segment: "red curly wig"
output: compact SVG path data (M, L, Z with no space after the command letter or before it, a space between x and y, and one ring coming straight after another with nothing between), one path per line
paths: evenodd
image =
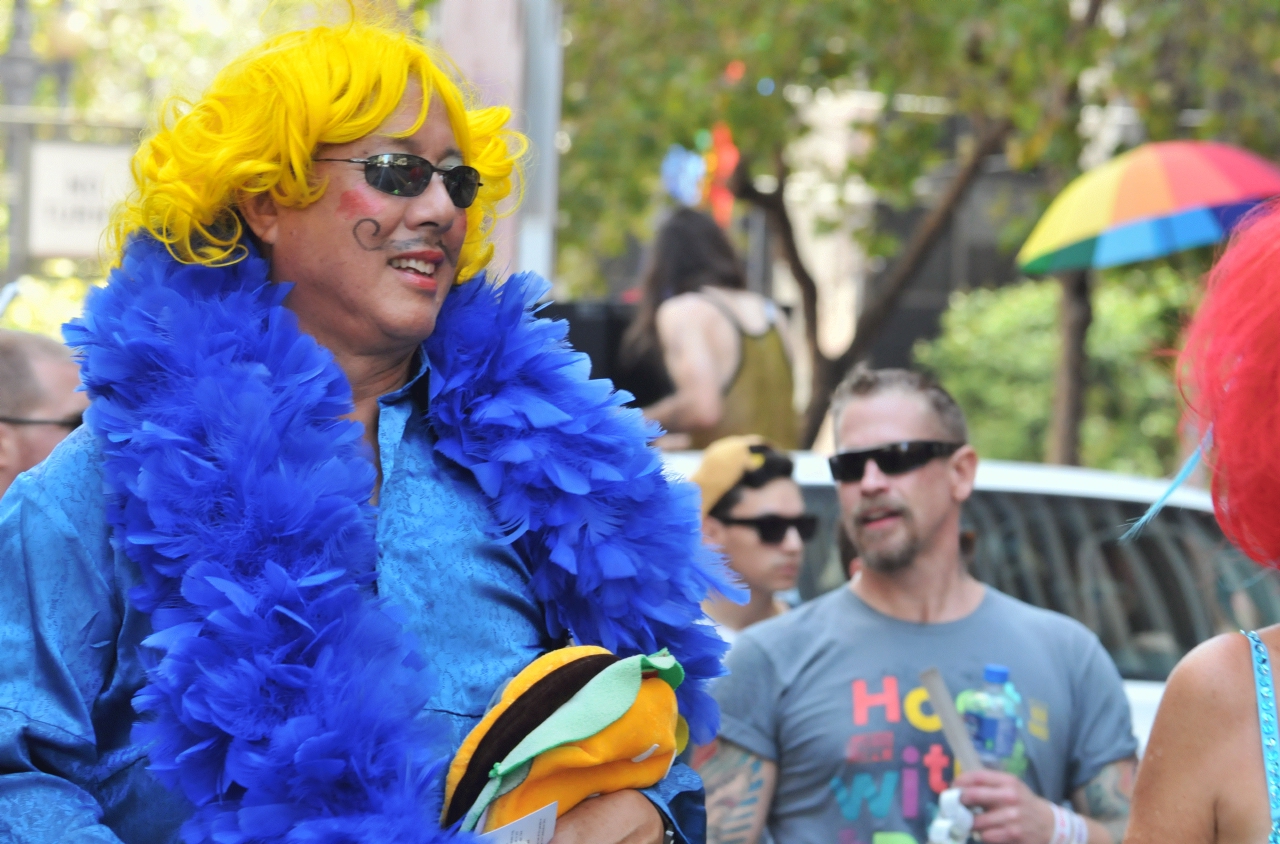
M1280 566L1280 203L1258 208L1240 224L1209 276L1206 295L1191 324L1179 366L1183 392L1202 431L1211 431L1212 445L1208 457L1213 474L1212 490L1217 518L1228 537L1255 561Z

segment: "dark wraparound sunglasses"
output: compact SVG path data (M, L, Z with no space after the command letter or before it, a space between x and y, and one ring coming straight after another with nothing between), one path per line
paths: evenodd
M842 452L828 459L833 479L838 482L858 482L863 478L867 462L873 460L880 471L888 475L901 475L923 466L935 458L949 456L962 447L964 443L933 441L905 441L866 450Z
M399 153L383 153L364 158L315 158L316 161L351 163L364 165L364 174L367 183L376 190L395 196L410 197L421 195L428 187L434 174L439 173L450 198L457 208L469 208L473 203L480 185L479 172L475 169L465 165L441 168L418 156Z
M789 529L794 527L803 541L811 540L815 534L818 522L816 516L806 515L789 518L776 515L766 515L752 518L740 518L726 517L717 519L727 525L749 526L755 529L761 542L772 545L779 544L784 540Z
M15 425L51 425L63 427L69 430L74 430L82 425L82 414L75 414L75 415L62 420L48 419L39 419L4 417L0 417L0 423Z

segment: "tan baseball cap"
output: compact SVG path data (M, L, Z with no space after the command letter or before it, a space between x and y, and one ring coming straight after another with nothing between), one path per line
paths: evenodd
M757 435L728 436L715 441L704 449L702 462L690 479L701 488L701 512L704 517L726 493L740 482L745 474L760 468L765 463L765 454L752 450L752 446L767 446L765 439Z

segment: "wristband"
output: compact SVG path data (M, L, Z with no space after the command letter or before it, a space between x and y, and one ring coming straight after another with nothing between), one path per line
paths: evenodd
M1088 840L1088 828L1083 816L1070 810L1065 810L1070 816L1074 824L1073 837L1073 844L1087 844Z
M1054 819L1054 828L1049 844L1087 844L1088 838L1088 828L1083 817L1070 809L1051 803Z

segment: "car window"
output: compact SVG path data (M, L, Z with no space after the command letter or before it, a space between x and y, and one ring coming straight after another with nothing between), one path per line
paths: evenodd
M977 491L966 505L962 527L971 536L970 566L978 579L1022 600L1073 616L1097 634L1126 679L1163 680L1183 654L1209 637L1225 631L1257 628L1280 621L1280 580L1274 571L1257 566L1226 541L1211 514L1179 507L1167 507L1135 542L1119 543L1119 535L1146 509L1143 504L1069 496ZM805 600L839 586L847 580L846 565L854 552L838 527L838 507L833 486L805 487L806 506L820 518L819 533L806 549L805 565L797 586Z

